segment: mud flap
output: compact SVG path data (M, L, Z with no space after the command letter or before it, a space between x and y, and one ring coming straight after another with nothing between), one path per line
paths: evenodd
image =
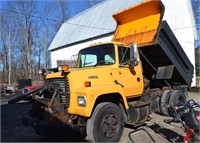
M156 79L171 79L173 74L174 66L175 65L172 65L168 66L158 67L158 69L156 75Z

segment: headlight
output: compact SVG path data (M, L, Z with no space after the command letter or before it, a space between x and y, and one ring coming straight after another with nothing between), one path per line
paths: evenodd
M78 105L80 106L84 106L85 108L86 104L86 98L83 96L78 96Z

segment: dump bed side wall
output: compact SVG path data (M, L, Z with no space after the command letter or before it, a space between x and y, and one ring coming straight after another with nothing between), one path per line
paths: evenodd
M173 33L166 21L162 21L160 25L155 41L154 45L141 47L140 48L142 52L145 56L152 64L155 68L157 71L158 67L166 66L173 65L174 65L174 69L173 71L172 78L168 80L169 83L173 85L180 84L185 84L189 86L190 87L192 82L193 72L194 68L184 51ZM141 59L143 63L143 67L144 73L148 77L152 76L150 75L156 72L145 60L141 55Z

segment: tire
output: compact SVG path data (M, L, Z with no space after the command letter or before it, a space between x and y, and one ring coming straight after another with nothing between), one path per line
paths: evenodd
M120 139L122 135L124 127L124 121L122 113L119 107L113 103L107 102L103 103L101 103L97 105L90 119L88 119L86 128L87 136L88 140L92 142L119 142Z
M176 105L179 103L182 105L186 105L186 97L184 93L180 90L173 90L170 97L169 102L170 106L174 107ZM183 112L178 113L181 115L182 113ZM169 114L172 116L172 113Z
M169 99L172 92L172 90L167 90L165 91L164 91L161 97L161 113L166 116L170 116L169 110L167 106L165 105L169 104Z

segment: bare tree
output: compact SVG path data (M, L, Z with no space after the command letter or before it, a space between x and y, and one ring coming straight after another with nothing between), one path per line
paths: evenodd
M8 52L7 37L7 22L5 16L6 15L0 15L0 30L1 28L0 32L1 30L0 34L1 46L0 45L1 50L0 48L1 56L0 56L3 66L2 64L3 68L3 72L2 70L3 78L3 82L7 82L8 76L7 78L8 66Z
M26 61L26 69L27 77L31 78L31 71L32 73L31 66L31 48L33 44L33 39L31 31L33 30L34 24L34 18L31 16L35 14L33 13L36 12L36 1L15 1L17 2L13 2L13 9L19 13L16 13L16 18L18 22L20 25L20 30L22 35L23 35L25 43L25 47L20 47L23 48L24 48Z
M68 1L61 0L56 2L57 4L56 3L57 9L57 22L55 26L56 30L57 31L58 31L62 24L68 19L69 19L69 11L70 13L69 8L69 1Z
M38 1L33 0L25 1L17 0L15 1L8 1L5 10L1 10L0 19L0 72L0 76L5 83L10 83L14 82L18 79L23 78L31 78L36 79L36 71L42 67L44 62L44 68L48 67L49 59L48 61L49 55L48 48L50 44L56 33L62 24L68 19L70 15L69 6L69 1L59 0L61 1L45 1L39 2L40 6L37 5ZM103 0L86 0L86 7L90 7L102 1ZM37 10L40 10L39 14Z
M200 2L199 0L192 0L192 4L195 18L197 31L198 31L198 35L200 36ZM196 42L196 46L199 47L200 45L200 37L199 38Z
M42 37L44 37L40 39L43 41L39 42L43 44L42 45L44 49L44 68L47 69L48 65L48 48L52 39L52 29L51 31L52 27L51 24L52 26L52 24L50 20L53 14L52 11L53 13L52 9L55 9L54 4L54 2L52 2L44 1L44 7L42 11L41 9L41 15L45 18L43 19L42 20L42 26L43 28L42 33ZM40 51L42 50L40 49L39 49Z
M8 13L4 13L1 17L0 28L1 26L0 40L2 45L1 54L1 59L3 62L3 66L4 78L7 78L3 80L7 82L8 82L10 87L11 81L12 66L14 65L12 55L13 55L14 43L15 39L16 41L16 29L15 31L16 26L15 19L13 19L12 14Z

